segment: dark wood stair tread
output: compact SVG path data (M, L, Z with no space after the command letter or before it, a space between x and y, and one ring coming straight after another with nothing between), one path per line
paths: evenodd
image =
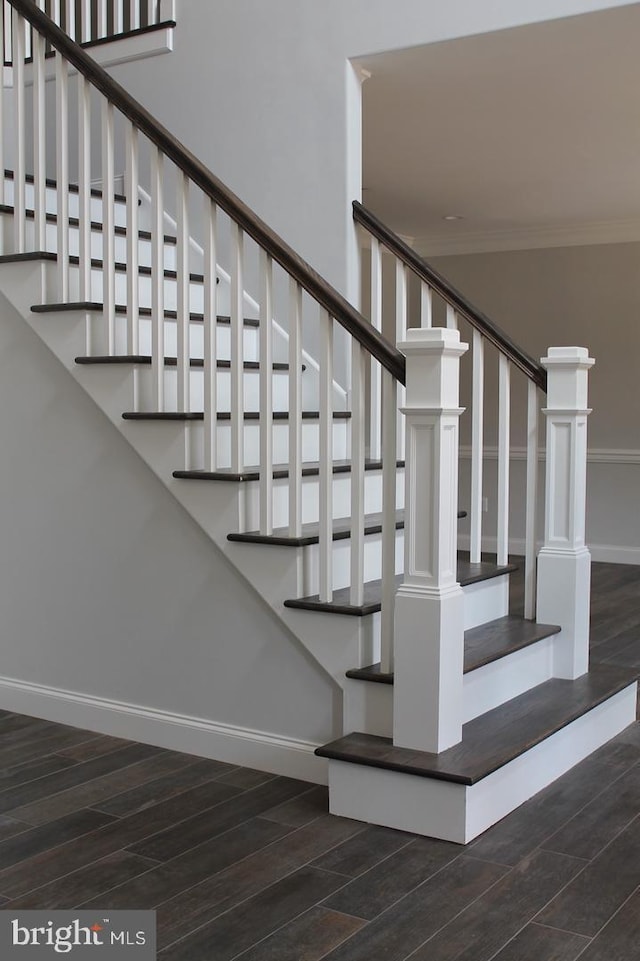
M31 307L32 312L39 313L48 313L78 311L102 313L105 307L101 302L84 301L49 304L36 304ZM255 318L245 318L243 320L243 325L247 327L259 327L259 320ZM224 315L218 315L216 319L218 324L229 326L231 322L231 317ZM164 310L165 320L177 320L178 315L176 310ZM189 319L193 322L204 322L204 315L200 313L190 312ZM150 307L140 307L138 312L141 317L151 317L153 313ZM128 310L127 305L116 305L115 312L119 315L126 315ZM29 259L24 255L19 255L24 259Z
M472 785L494 772L633 683L638 678L638 671L598 664L592 666L588 674L576 680L552 679L465 724L461 743L439 754L394 747L391 738L359 733L354 733L318 748L315 753L322 757L424 777Z
M172 473L175 478L193 480L240 482L259 481L261 472L258 466L246 467L242 472L236 472L230 469L221 469L217 471L193 470L177 470ZM350 473L352 464L351 460L335 460L332 465L332 470L334 474ZM318 476L320 469L319 462L304 462L302 469L302 476ZM273 467L273 479L288 479L290 471L288 464L280 464ZM365 471L372 470L379 470L383 467L381 460L366 460L364 467ZM404 469L405 461L396 461L396 469Z
M204 412L125 412L122 416L127 420L151 421L204 420ZM319 420L319 411L302 411L302 420ZM274 421L287 421L289 416L288 411L274 411L272 415ZM347 419L351 418L351 413L347 411L339 411L332 413L335 420ZM244 412L243 416L244 420L258 421L261 413L256 412ZM217 420L228 421L232 418L229 412L218 412Z
M234 542L296 547L313 545L319 543L319 523L311 522L302 525L302 534L297 537L289 535L287 527L275 529L271 535L262 534L257 531L242 533L232 533L228 535L228 540ZM333 541L348 539L351 537L352 517L333 519ZM366 535L381 533L382 529L382 512L365 514L365 527L364 531ZM404 510L397 510L396 515L396 529L404 529ZM465 516L465 512L459 512L459 517Z
M539 641L558 633L562 629L556 625L547 625L528 620L516 615L507 615L464 632L464 673L468 673L509 654L527 647ZM346 676L353 679L392 684L394 679L393 672L382 672L380 662L363 668L352 669L346 672Z
M365 616L381 611L381 580L374 580L364 584L364 600L362 605L353 605L350 601L350 588L344 588L333 591L333 600L329 602L321 602L318 595L301 598L284 600L284 606L296 609L310 610L333 614L342 614L352 616ZM517 566L511 564L500 566L488 561L483 561L473 564L458 556L457 575L458 581L463 587L518 570ZM398 588L402 582L402 575L398 575L395 580Z
M95 366L124 365L135 365L150 366L152 362L152 357L148 355L106 355L102 356L81 356L75 358L75 363L79 365ZM244 371L260 370L260 361L243 361L243 367ZM200 358L191 358L189 364L193 369L204 369L204 360ZM289 371L289 363L274 362L271 367L275 371ZM219 370L231 370L231 362L227 360L217 360L216 365ZM177 357L164 357L164 365L168 367L177 367Z

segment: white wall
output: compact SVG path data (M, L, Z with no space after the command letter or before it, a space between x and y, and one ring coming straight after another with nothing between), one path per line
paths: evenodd
M350 296L357 297L350 204L360 193L359 101L348 68L349 58L627 4L624 0L495 0L490 4L467 0L444 3L436 0L235 0L179 0L174 54L113 68L113 74L321 273Z
M215 725L251 730L303 742L322 743L339 733L341 694L231 567L26 324L0 297L0 528L3 534L0 555L0 706L88 725L100 724L117 733L225 757ZM134 713L109 715L111 702L125 702ZM134 716L137 708L159 713L160 723ZM85 699L106 699L103 711ZM181 719L177 735L170 722L175 714ZM56 691L71 692L69 698L53 696ZM83 696L75 705L73 692Z
M430 262L533 357L540 360L549 346L576 345L588 347L596 363L590 374L589 403L593 411L589 419L588 512L587 536L596 558L640 563L640 382L637 371L640 358L640 243L542 249L431 258ZM496 402L493 378L486 378L488 417L487 444L495 444ZM512 442L523 446L525 396L521 387L516 386L516 408L520 414L513 423ZM490 499L489 527L495 507L495 461L487 461L487 493ZM521 501L519 477L524 464L514 464L514 501ZM514 510L515 536L521 536L517 520L518 512Z

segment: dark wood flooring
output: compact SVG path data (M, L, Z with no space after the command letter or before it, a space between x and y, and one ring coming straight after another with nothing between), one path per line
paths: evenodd
M632 727L465 848L327 815L326 788L0 711L0 905L4 908L155 908L157 915L160 960L170 961L319 961L567 961L630 961L640 956L640 724ZM592 656L595 661L640 668L640 567L593 564ZM521 590L516 582L512 600L518 605Z

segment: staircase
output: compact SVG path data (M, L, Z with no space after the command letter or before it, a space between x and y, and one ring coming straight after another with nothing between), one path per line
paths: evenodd
M345 301L37 8L33 0L9 0L13 9L13 88L16 120L9 139L12 170L1 179L2 246L0 288L5 296L302 647L343 692L337 739L319 748L303 775L321 781L328 770L332 813L465 843L635 720L636 675L606 666L588 669L589 556L584 540L588 352L581 348L551 348L540 367L359 204L353 205L371 266L368 319ZM511 372L523 378L528 399L524 617L509 609L509 495ZM484 347L496 352L498 372L498 516L494 558L483 554ZM472 369L461 377L468 398L471 452L469 504L457 504L460 363L468 350L461 333L472 341ZM56 171L45 166L43 97L45 40L56 49ZM536 550L539 394L546 388L547 431L544 547ZM78 72L79 168L74 187L65 140L69 117L69 69ZM394 259L395 347L384 337L382 248ZM456 551L458 524L469 521L469 554ZM91 188L91 155L100 157L101 190ZM124 158L124 194L115 193L116 157ZM408 322L412 289L419 303L419 326ZM91 114L101 114L100 144L91 138ZM33 63L16 60L25 35ZM28 160L24 129L32 124L35 141ZM432 326L440 303L446 327Z

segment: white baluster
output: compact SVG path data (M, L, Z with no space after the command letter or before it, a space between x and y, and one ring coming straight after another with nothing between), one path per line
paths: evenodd
M56 146L57 254L58 294L60 301L65 302L69 300L69 135L68 112L68 64L60 54L56 52Z
M56 25L61 26L62 0L51 0L50 8L51 8L50 16Z
M380 415L382 407L381 390L381 372L380 365L372 362L370 366L369 403L369 456L373 461L381 458L381 428ZM382 331L382 258L380 245L377 238L371 236L371 324L377 331Z
M458 329L458 321L457 314L455 308L451 304L447 304L446 309L446 327L450 329Z
M16 253L23 253L25 249L25 221L26 215L25 192L26 165L25 158L25 83L24 74L25 46L25 22L14 10L12 29L13 79L14 87L13 91L15 116L14 133L14 244Z
M33 85L33 138L35 250L42 251L46 249L46 142L45 105L45 39L36 31L32 29ZM44 0L40 0L38 6L43 6Z
M158 4L157 0L147 0L147 21L148 25L154 25L157 21L157 10Z
M190 301L189 238L189 181L186 175L178 173L178 190L177 203L178 207L177 226L177 342L177 377L178 411L190 411Z
M113 33L115 36L124 32L124 0L113 0Z
M549 349L548 355L540 361L548 373L546 420L547 424L546 452L545 542L538 556L538 592L537 617L542 623L557 624L563 629L555 641L553 655L553 673L555 677L574 679L587 672L589 659L590 553L585 544L587 446L587 417L588 373L594 362L583 347L558 347Z
M405 477L404 579L396 597L394 680L394 744L413 749L439 753L461 740L463 713L463 668L464 634L463 594L456 577L457 528L459 387L459 362L467 347L460 343L459 332L445 328L409 329L406 342L398 345L407 358L407 443Z
M500 352L499 359L498 440L498 473L497 496L497 565L504 565L508 564L509 542L509 512L510 490L509 482L510 472L510 366L508 358Z
M8 18L10 15L7 11L7 7L6 0L0 0L1 7L0 12L0 50L2 54L2 61L0 65L2 72L0 79L0 204L5 204L5 147L4 124L4 93L6 50L10 21ZM4 247L0 245L0 253L5 253Z
M538 391L534 381L528 381L527 422L526 483L525 559L524 610L524 618L535 619L536 578L536 552L538 492Z
M366 427L365 386L365 350L356 339L352 337L352 349L351 430L351 529L350 552L350 603L355 606L362 605L364 598L364 549L365 489L365 449Z
M331 602L333 594L332 573L333 551L333 320L325 309L321 307L320 312L321 363L320 371L319 452L319 598L321 602Z
M97 0L97 18L95 34L98 39L108 36L107 0Z
M261 250L260 255L260 376L260 496L260 533L271 534L273 530L273 377L272 367L273 355L272 342L273 312L273 266L272 259L266 252Z
M79 264L80 300L85 302L92 301L91 282L91 99L91 90L89 82L80 74L78 74L78 142L79 146L78 165L79 240ZM91 354L91 345L87 342L87 352Z
M92 5L91 0L80 0L80 9L81 27L80 42L86 43L92 40Z
M404 341L406 336L408 308L407 299L407 268L400 259L396 257L396 331L395 335L396 343ZM400 392L396 409L397 458L401 461L404 457L405 441L405 418L400 409L405 406L406 392L405 386L400 386Z
M425 281L421 281L420 292L420 302L421 308L420 313L421 323L421 327L426 328L432 327L433 313L432 290Z
M126 129L126 181L127 209L127 311L128 315L127 342L127 351L131 356L139 353L139 235L138 196L139 174L139 142L137 128L128 121Z
M302 527L302 357L301 334L302 308L302 287L291 277L289 287L289 350L288 354L289 372L289 428L288 432L289 466L288 496L289 506L289 536L294 537L300 536Z
M241 472L244 466L244 399L243 395L244 359L243 343L244 311L243 281L244 271L244 232L232 220L231 227L231 393L230 397L231 405L230 425L231 433L231 462L232 470L237 473Z
M395 574L396 526L396 450L397 446L396 433L396 423L398 406L397 395L397 383L391 374L385 369L382 374L383 410L382 422L383 432L382 459L383 463L382 534L382 596L381 619L381 672L392 673L394 664L394 624L396 585Z
M129 14L130 18L129 29L134 30L139 29L141 25L140 8L140 4L141 0L129 0Z
M103 319L106 329L107 353L112 356L115 352L116 313L115 292L115 230L114 207L115 164L114 155L114 106L104 98L102 102L102 222L103 226L102 239L103 281Z
M151 229L152 239L152 373L155 410L159 412L164 410L165 403L164 378L165 338L164 297L164 211L163 188L164 177L163 164L163 156L158 148L152 146L150 170L151 177L152 215Z
M217 208L207 195L204 199L205 235L204 258L204 428L205 470L215 471L217 467L217 291Z
M474 329L473 334L472 414L471 490L470 517L470 563L479 563L481 559L482 535L483 460L484 456L483 439L484 411L484 344L482 335Z
M76 0L65 0L66 31L69 37L74 40L76 39Z

